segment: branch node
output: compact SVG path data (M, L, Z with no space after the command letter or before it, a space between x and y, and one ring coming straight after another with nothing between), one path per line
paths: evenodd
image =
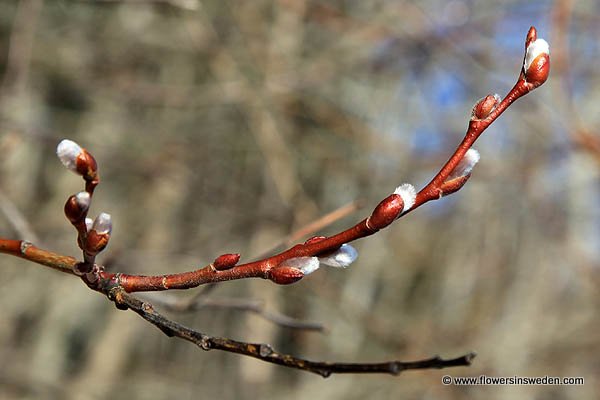
M260 344L259 349L259 353L261 357L265 358L271 355L274 351L272 347L268 344Z
M73 271L76 275L81 276L92 271L93 266L94 265L86 262L79 262L73 267Z
M114 302L117 309L122 310L127 310L129 307L125 300L123 296L123 290L120 286L116 286L106 291L106 295L108 299Z
M22 255L26 255L25 254L28 248L32 246L32 243L24 240L20 242L20 251Z
M198 345L202 350L208 351L212 348L210 340L211 339L206 336L202 336Z
M326 370L322 369L317 371L319 375L320 375L324 378L329 378L331 376L332 372L330 370Z

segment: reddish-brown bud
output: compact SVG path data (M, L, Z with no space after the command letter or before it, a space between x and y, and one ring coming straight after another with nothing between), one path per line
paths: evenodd
M460 176L456 178L445 181L440 188L440 196L446 196L454 193L459 190L464 186L471 176L469 172L468 174Z
M491 95L491 94L479 100L472 110L471 120L479 120L486 119L497 106L501 100L498 94Z
M531 26L528 32L525 43L525 50L526 48L526 51L530 44L536 40L537 40L537 31L535 27L533 26Z
M98 179L97 163L95 159L87 150L82 148L79 154L76 159L76 172L81 175L87 181L94 181Z
M531 27L527 36L525 46L525 55L523 65L523 76L526 82L531 85L531 88L535 88L543 84L548 78L550 70L550 55L549 44L543 39L537 37L537 33L534 27Z
M230 269L236 265L240 259L240 254L234 253L236 254L223 254L216 258L212 264L213 268L219 271L227 270Z
M294 283L298 281L304 277L304 273L300 269L292 267L286 266L281 266L273 268L269 271L269 279L275 283L285 285Z
M327 238L324 236L315 236L306 240L304 244L307 245L316 243L321 241Z
M88 254L93 256L104 250L108 243L110 238L110 233L99 233L93 229L88 232L84 246L84 251Z
M547 80L550 70L550 61L549 54L539 54L531 63L529 67L525 72L525 78L527 82L532 84L535 88L541 85Z
M404 206L404 202L402 198L399 194L391 194L377 205L370 217L368 218L366 223L369 228L376 230L383 229L393 222L402 213Z
M91 199L89 193L85 192L81 192L74 195L70 196L67 200L64 207L64 211L67 218L72 224L76 224L80 223L85 220L90 205Z

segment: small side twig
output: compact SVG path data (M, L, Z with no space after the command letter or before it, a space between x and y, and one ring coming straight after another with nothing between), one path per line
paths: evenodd
M324 377L328 377L332 374L351 373L384 373L398 376L402 371L424 369L438 369L461 366L469 366L476 355L472 352L453 359L444 359L438 356L427 359L407 362L401 361L393 361L378 363L334 363L312 361L280 353L267 344L241 342L226 338L210 336L170 320L155 310L151 304L142 301L129 294L118 286L109 291L109 297L116 303L119 308L128 308L158 328L169 337L177 337L193 343L206 351L216 349L248 356L267 362L318 374Z
M322 332L326 330L325 326L318 322L300 320L278 312L266 310L264 301L258 299L244 298L209 298L203 292L201 296L195 295L189 298L183 299L177 299L173 297L162 296L152 300L153 304L166 310L180 313L196 311L207 308L221 308L253 313L258 316L281 327L293 329Z
M0 188L0 210L5 216L16 232L22 237L39 243L39 240L25 217L19 210L15 204L7 197Z
M263 258L273 253L284 250L303 238L311 236L316 232L320 231L341 219L359 210L364 206L364 202L361 200L355 200L336 209L326 214L294 231L284 238L278 243L270 248L270 249L259 254L256 258Z

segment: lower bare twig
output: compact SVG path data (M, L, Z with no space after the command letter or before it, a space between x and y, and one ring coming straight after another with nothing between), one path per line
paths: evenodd
M158 328L169 337L178 337L193 343L197 345L204 350L216 349L248 356L267 362L318 374L324 377L328 377L332 374L351 373L384 373L398 376L402 371L424 369L439 369L460 366L469 366L476 355L472 352L453 359L443 359L437 356L429 359L405 362L401 361L393 361L378 363L336 363L312 361L280 353L267 344L241 342L226 338L210 336L170 320L155 310L151 304L144 302L129 294L120 287L116 286L108 292L108 296L121 309L130 309Z

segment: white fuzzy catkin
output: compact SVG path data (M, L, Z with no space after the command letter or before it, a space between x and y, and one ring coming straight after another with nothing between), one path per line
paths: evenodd
M292 267L298 269L302 271L305 276L315 271L319 268L319 259L316 257L295 257L297 258L292 258L285 261L280 266Z
M546 40L540 38L531 43L527 48L524 63L524 71L527 72L530 67L532 63L539 55L544 54L549 54L549 45Z
M87 191L84 191L80 192L75 195L75 199L77 203L81 209L85 209L89 208L91 202L91 198L89 193Z
M99 234L110 234L112 230L112 223L110 214L102 212L97 216L92 225L91 229L94 230Z
M323 257L319 257L319 261L323 264L328 266L340 268L346 268L355 261L358 256L358 253L355 248L348 244L343 244L340 248L333 253L329 255Z
M77 157L81 154L82 148L75 142L67 139L63 139L58 145L56 151L57 156L65 167L72 171L76 171L76 163Z
M415 188L412 184L404 183L396 188L393 193L401 196L403 201L404 205L402 212L406 212L408 210L414 205L417 193Z
M480 155L478 151L472 148L467 151L462 159L454 169L451 173L446 180L452 180L469 174L480 159Z

